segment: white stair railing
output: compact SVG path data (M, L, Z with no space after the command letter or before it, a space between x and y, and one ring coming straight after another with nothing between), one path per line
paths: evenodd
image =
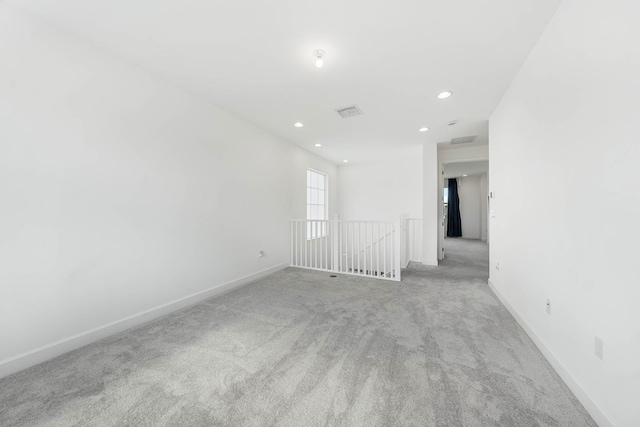
M373 256L378 254L382 246L382 252L384 253L386 241L391 241L393 234L394 233L390 232L373 241L367 246L358 252L351 255L345 253L341 254L344 258L347 266L351 265L352 271L356 264L355 260L363 259L363 267L366 267L366 262L368 258L370 269L375 266L377 269L377 264L374 266ZM376 233L375 229L371 226L371 233L372 237L378 237L373 235ZM365 222L365 234L367 225ZM385 273L378 271L383 275ZM357 269L360 269L359 264Z
M400 222L327 220L304 220L291 220L291 266L378 278L397 281L401 280L401 233Z

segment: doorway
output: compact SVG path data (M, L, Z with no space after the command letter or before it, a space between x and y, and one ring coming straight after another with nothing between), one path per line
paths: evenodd
M459 215L461 228L457 233L448 233L457 237L450 237L481 241L479 242L489 242L488 202L488 170L489 166L488 159L469 159L440 163L439 198L439 246L438 251L440 260L445 259L447 251L447 235L451 224L457 225L456 218L450 215ZM458 196L458 211L456 212L456 202L450 205L449 198ZM458 187L449 191L449 183Z

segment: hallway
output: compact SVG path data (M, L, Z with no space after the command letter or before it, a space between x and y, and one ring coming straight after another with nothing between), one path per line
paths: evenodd
M406 272L403 270L403 280L407 277L412 277L411 273L418 272L429 272L427 280L432 278L452 283L458 280L466 280L486 284L489 277L489 246L484 242L477 240L458 238L445 238L444 243L445 253L445 257L437 267L427 266L417 262L411 262Z
M445 259L441 261L440 266L455 274L455 272L466 271L474 275L478 278L488 279L489 275L489 247L487 243L479 240L459 238L444 238Z

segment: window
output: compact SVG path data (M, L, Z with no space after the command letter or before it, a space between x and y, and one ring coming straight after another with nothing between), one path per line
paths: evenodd
M308 169L307 172L307 220L328 220L327 201L327 175L323 173ZM307 239L311 239L319 237L324 237L326 234L326 222L307 222Z

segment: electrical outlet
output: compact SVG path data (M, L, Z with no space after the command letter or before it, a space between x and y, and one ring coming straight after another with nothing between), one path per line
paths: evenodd
M603 343L602 339L597 336L595 336L595 350L594 352L596 356L597 357L602 360L603 360Z
M500 265L501 264L497 263L496 262L495 269L499 271L500 269Z
M547 299L546 302L546 312L549 314L551 314L551 303L550 299Z

